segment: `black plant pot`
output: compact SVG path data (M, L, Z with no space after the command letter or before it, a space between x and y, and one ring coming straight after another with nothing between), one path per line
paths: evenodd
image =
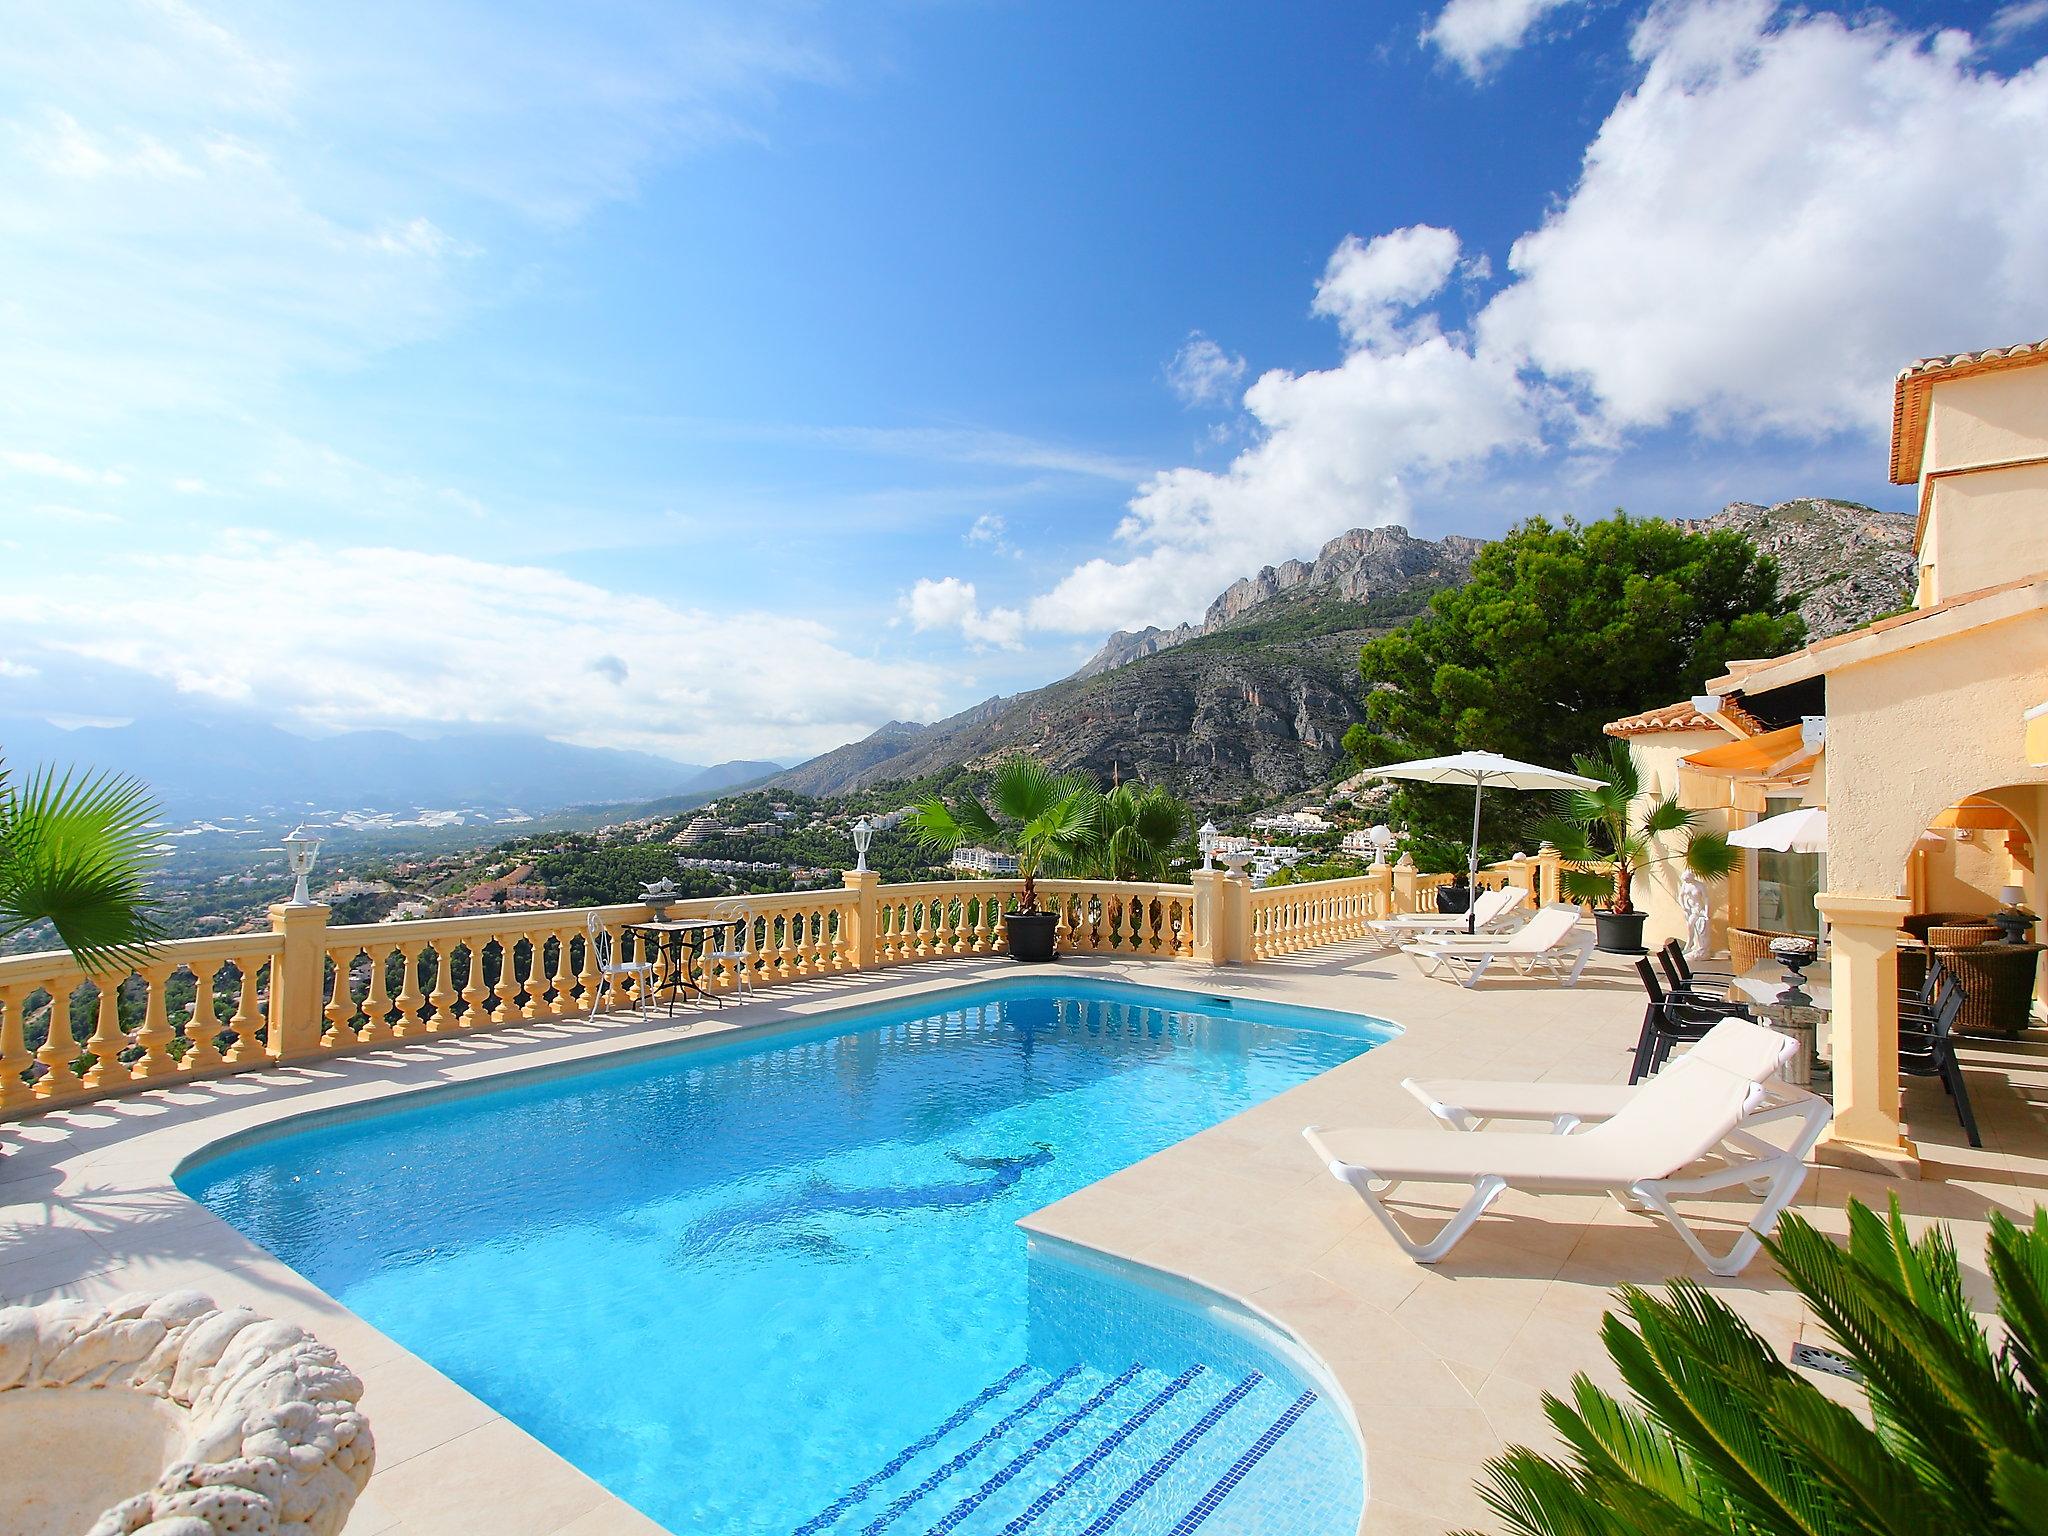
M1435 909L1441 914L1460 914L1468 911L1471 904L1471 892L1468 886L1437 886L1434 893Z
M1055 940L1058 917L1054 912L1011 912L1005 918L1009 952L1013 959L1022 962L1047 962L1056 959Z
M1638 910L1616 912L1602 908L1595 911L1596 949L1606 953L1636 955L1644 954L1643 933L1648 913Z

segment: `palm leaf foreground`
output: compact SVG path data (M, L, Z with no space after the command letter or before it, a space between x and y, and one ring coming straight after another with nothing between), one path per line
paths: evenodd
M0 940L42 921L50 922L60 943L91 973L131 966L160 934L145 883L154 862L148 848L157 807L140 782L117 775L85 775L42 768L17 785L0 763Z
M2030 1229L1994 1213L1987 1257L2005 1337L1995 1349L1969 1307L1953 1242L1941 1227L1912 1241L1894 1198L1888 1220L1852 1200L1849 1243L1839 1246L1799 1217L1786 1215L1768 1249L1841 1353L1862 1373L1868 1401L1867 1419L1792 1370L1719 1298L1690 1281L1674 1282L1661 1297L1629 1287L1603 1325L1603 1341L1634 1400L1625 1404L1580 1375L1571 1385L1569 1402L1546 1396L1545 1409L1568 1450L1553 1460L1518 1445L1490 1464L1480 1494L1518 1536L1823 1536L2048 1535L2048 1211L2037 1210Z

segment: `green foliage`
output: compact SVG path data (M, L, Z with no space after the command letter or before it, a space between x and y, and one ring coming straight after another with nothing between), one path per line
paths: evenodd
M1596 787L1567 791L1556 798L1556 811L1536 826L1535 836L1553 845L1566 861L1589 863L1611 860L1617 867L1612 875L1584 870L1563 870L1564 890L1577 900L1606 900L1616 912L1632 908L1632 882L1651 866L1676 859L1704 878L1723 879L1740 867L1741 854L1722 833L1695 829L1697 814L1680 806L1675 796L1639 804L1642 791L1633 755L1624 741L1610 741L1605 755L1577 757L1573 768L1582 776L1601 780ZM1680 832L1689 834L1675 852L1658 853L1656 839Z
M2039 1208L2029 1229L1993 1213L1988 1262L2005 1336L1995 1348L1972 1313L1952 1239L1938 1226L1914 1242L1893 1198L1888 1219L1851 1200L1849 1242L1838 1245L1798 1216L1785 1215L1768 1251L1814 1313L1833 1344L1863 1375L1870 1409L1868 1422L1779 1361L1766 1342L1716 1295L1687 1280L1672 1283L1661 1297L1627 1286L1603 1327L1603 1343L1634 1399L1627 1405L1578 1375L1567 1400L1546 1396L1544 1408L1568 1450L1556 1459L1516 1446L1490 1463L1479 1492L1517 1536L1615 1536L1652 1530L1679 1536L1924 1536L1953 1532L2037 1536L2048 1527L2048 1214Z
M1193 824L1193 813L1187 803L1162 788L1121 785L1095 798L1093 842L1074 860L1074 872L1092 878L1125 881L1154 881L1164 879L1182 841Z
M1041 873L1056 874L1085 858L1095 840L1100 796L1080 777L1056 773L1035 759L1014 756L999 765L993 775L987 804L972 794L961 794L954 805L935 795L918 804L906 824L915 838L929 851L940 855L970 844L1016 854L1023 883L1022 910L1036 912L1036 879Z
M1466 585L1437 592L1427 613L1361 648L1366 723L1347 733L1346 746L1363 766L1482 748L1538 763L1560 764L1599 748L1606 721L1698 693L1731 657L1775 655L1802 642L1804 626L1779 593L1775 564L1738 533L1690 534L1660 519L1633 519L1620 513L1587 525L1530 518L1481 552ZM1412 829L1459 837L1470 798L1426 786L1403 786L1395 795L1394 814ZM1517 845L1529 810L1513 796L1489 796L1482 841L1497 851Z
M159 933L146 882L154 861L148 850L157 807L144 786L132 778L112 775L81 777L40 768L18 787L0 762L0 939L47 920L63 945L89 972L125 968L140 958Z

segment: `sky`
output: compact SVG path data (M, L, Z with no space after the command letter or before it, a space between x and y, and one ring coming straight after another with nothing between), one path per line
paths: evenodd
M302 730L511 728L696 761L809 756L894 718L927 719L1070 672L1114 629L1192 619L1230 581L1367 523L1493 536L1528 514L1705 516L1727 502L1829 494L1908 511L1884 475L1892 374L1914 358L2048 335L2048 0L1783 7L1761 0L1354 0L1348 4L826 0L418 0L282 7L251 0L0 0L0 712L82 723L225 709Z

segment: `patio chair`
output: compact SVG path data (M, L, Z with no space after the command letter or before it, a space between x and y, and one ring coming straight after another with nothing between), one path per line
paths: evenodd
M1567 1134L1585 1125L1610 1118L1641 1095L1640 1085L1441 1079L1404 1079L1401 1085L1437 1119L1454 1130L1475 1132L1494 1120L1549 1122L1553 1134ZM1761 1084L1769 1084L1799 1047L1791 1037L1745 1019L1729 1018L1718 1023L1664 1070L1663 1076L1711 1065Z
M1715 1275L1736 1275L1748 1264L1804 1181L1806 1158L1831 1117L1827 1102L1794 1087L1764 1084L1704 1060L1645 1083L1622 1107L1600 1123L1564 1136L1480 1130L1454 1136L1431 1131L1304 1129L1304 1137L1336 1178L1353 1189L1404 1252L1421 1264L1435 1263L1452 1250L1496 1199L1510 1187L1532 1193L1607 1193L1631 1197L1666 1220L1692 1253ZM1673 1205L1675 1199L1746 1187L1760 1202L1729 1250L1716 1256ZM1428 1238L1412 1238L1385 1204L1385 1197L1405 1182L1468 1185L1471 1193ZM1791 1144L1783 1148L1753 1133L1765 1123L1797 1121ZM1687 1171L1711 1159L1719 1162L1698 1172Z
M755 919L751 907L743 901L720 902L713 909L710 919L721 925L713 947L707 948L700 957L706 964L723 962L730 968L735 980L735 991L742 994L753 989L756 979L753 968L755 953L752 946Z
M1938 1078L1951 1098L1971 1148L1981 1148L1982 1142L1956 1050L1953 1029L1962 1012L1966 996L1951 976L1936 989L1934 1007L1926 1014L1909 1013L1902 1005L1899 1023L1900 1069L1902 1075Z
M1737 1005L1686 994L1666 994L1648 958L1633 962L1648 999L1628 1081L1633 1084L1657 1072L1676 1045L1696 1043L1726 1017L1749 1017L1748 1011Z
M588 1018L594 1018L606 991L611 990L615 1003L623 982L630 980L633 984L633 996L641 1017L646 1018L657 967L653 961L645 958L626 960L619 956L614 938L604 926L599 912L593 908L586 917L587 938L598 974L598 981L592 988Z
M1723 1002L1735 983L1735 977L1730 973L1713 970L1697 970L1690 964L1679 941L1675 938L1668 940L1657 952L1657 959L1665 974L1674 995L1690 995L1702 1001ZM1746 1017L1748 1010L1744 1007L1742 1012ZM1737 1009L1742 1007L1738 1004L1730 1004Z
M1544 906L1510 935L1450 935L1401 947L1425 974L1456 980L1469 989L1498 961L1507 961L1522 975L1560 978L1567 987L1575 984L1592 955L1592 935L1579 930L1580 910L1568 905Z
M1508 884L1498 890L1481 893L1470 914L1409 913L1369 922L1367 927L1390 948L1411 936L1439 934L1446 935L1490 932L1505 926L1525 905L1530 894L1528 889Z

